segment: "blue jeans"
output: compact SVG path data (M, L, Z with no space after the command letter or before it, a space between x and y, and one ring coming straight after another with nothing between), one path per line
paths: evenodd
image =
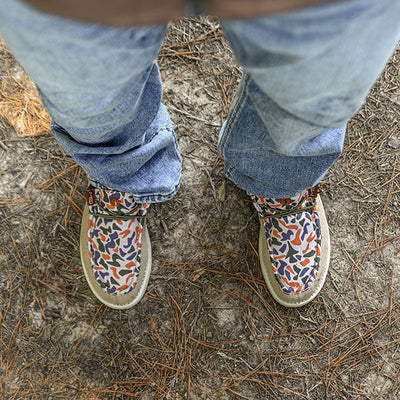
M224 158L226 175L248 193L277 198L290 197L318 183L341 152L347 120L356 112L395 47L400 35L400 0L351 0L250 20L224 20L223 29L244 72L230 115L220 131L219 150ZM166 32L165 25L119 28L79 22L43 14L16 0L0 0L0 34L37 86L44 105L51 116L53 133L65 150L85 169L92 184L134 194L138 202L159 202L171 198L179 189L181 161L172 124L166 109L161 103L162 88L159 70L155 60Z

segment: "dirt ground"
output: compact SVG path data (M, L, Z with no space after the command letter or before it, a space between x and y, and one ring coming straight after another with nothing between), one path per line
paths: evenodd
M86 180L83 172L60 148L50 134L30 136L48 131L48 119L37 102L31 85L8 50L0 45L0 395L4 399L143 399L199 400L264 399L400 399L400 272L399 268L400 238L400 164L400 95L399 82L400 50L395 53L361 110L349 123L345 151L321 184L332 240L331 267L325 287L315 301L299 309L286 309L276 304L269 294L260 272L258 253L258 220L245 193L223 177L223 163L216 150L219 129L227 113L241 75L215 19L203 18L178 21L172 25L159 59L164 85L164 102L173 118L183 158L183 186L174 200L152 207L149 217L154 262L148 292L140 304L128 311L116 311L101 305L90 292L81 269L78 240Z

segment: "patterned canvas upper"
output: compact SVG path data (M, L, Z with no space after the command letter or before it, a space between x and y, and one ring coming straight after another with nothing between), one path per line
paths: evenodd
M132 194L111 190L104 190L90 187L87 192L87 201L89 209L88 240L89 253L95 278L101 287L109 294L126 294L133 290L137 282L140 270L141 250L141 240L143 228L142 222L148 208L148 204L140 204L135 202Z
M263 221L273 272L284 293L291 294L303 292L313 283L317 276L319 267L321 250L321 230L319 217L315 206L316 196L306 189L296 197L285 199L272 199L259 196L251 196L255 207Z

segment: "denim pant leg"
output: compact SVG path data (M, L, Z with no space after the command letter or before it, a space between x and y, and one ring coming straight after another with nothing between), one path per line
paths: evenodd
M398 41L400 29L400 0L355 0L340 2L257 19L224 21L224 29L238 60L245 72L228 118L221 131L219 141L219 150L225 159L225 174L247 192L273 198L291 197L319 182L342 150L346 122L360 107L368 91L387 61Z
M177 190L180 182L181 161L172 125L166 109L161 103L162 88L159 70L155 61L166 32L166 26L162 25L131 28L119 28L78 22L42 13L16 0L0 0L0 34L37 86L44 105L52 118L52 129L56 138L66 151L84 168L93 184L134 194L138 202L156 202L171 198Z

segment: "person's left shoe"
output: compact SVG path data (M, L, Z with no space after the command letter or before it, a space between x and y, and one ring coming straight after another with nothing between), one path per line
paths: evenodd
M318 193L318 188L303 191L303 192L293 198L279 199L274 199L251 195L254 205L259 214L260 222L259 253L261 269L268 288L274 299L283 306L290 307L300 307L312 301L321 290L326 278L330 259L330 242L329 231L322 203Z
M138 303L144 295L148 284L151 268L151 244L145 222L145 218L149 205L142 203L136 203L132 194L111 190L106 190L90 187L87 191L87 203L85 207L82 220L80 244L82 265L86 279L93 293L103 304L116 309L127 309Z

